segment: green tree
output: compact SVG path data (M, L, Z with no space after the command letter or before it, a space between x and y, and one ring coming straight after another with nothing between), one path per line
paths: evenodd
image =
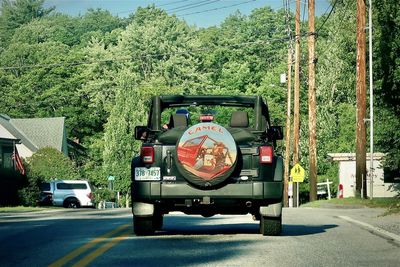
M160 10L153 7L139 9L131 19L131 23L121 34L121 38L117 45L108 49L98 43L96 51L103 54L111 53L114 57L118 55L127 55L131 57L121 61L117 61L105 68L92 71L108 71L104 75L98 76L96 83L91 85L91 92L97 93L99 99L109 99L102 103L109 103L106 109L110 113L105 127L103 160L105 173L116 177L116 190L128 194L130 183L130 162L133 156L138 154L139 143L133 141L134 126L147 124L148 102L151 96L166 93L200 93L207 85L207 77L196 70L196 60L190 51L196 48L198 42L191 29L184 23ZM109 83L108 90L102 91L103 83Z
M70 46L77 45L80 41L80 37L77 33L78 21L77 19L67 15L57 13L57 14L44 17L36 18L22 25L16 29L11 39L11 43L26 43L33 44L47 42L58 42Z
M317 137L318 173L322 178L326 177L327 171L331 176L335 169L330 161L328 161L328 153L350 153L355 151L355 67L356 53L355 30L356 20L355 3L350 1L338 2L336 8L327 21L325 21L326 17L319 19L315 25L318 31L317 47L317 56L318 60L316 72L317 104ZM306 168L308 164L308 118L304 118L302 137L303 148L302 153ZM302 113L307 116L308 112L306 105ZM307 95L303 95L304 103L307 103ZM307 92L309 88L305 87L303 91ZM325 23L321 29L323 20ZM335 177L327 177L332 180Z
M375 27L374 44L375 48L374 53L374 59L375 99L375 131L377 148L386 153L385 166L393 170L400 171L400 134L399 130L400 124L400 60L399 56L400 52L400 8L397 1L393 0L379 0L374 2L375 18L374 23Z
M44 9L43 6L44 0L19 0L13 1L9 0L5 0L1 3L0 26L0 43L3 48L6 47L15 30L24 24L36 18L46 16L55 9L53 8Z

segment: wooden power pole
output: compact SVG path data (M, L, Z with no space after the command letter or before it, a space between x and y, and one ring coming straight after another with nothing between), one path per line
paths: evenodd
M356 107L357 111L356 124L356 197L361 197L361 193L364 198L367 198L366 177L366 129L365 125L366 107L366 35L365 31L366 27L366 9L365 0L357 0L357 41L356 76Z
M285 152L285 158L284 181L284 206L288 208L288 190L289 174L290 152L290 140L291 118L291 90L292 56L292 50L290 47L288 50L288 63L287 86L287 109L286 128L285 145L286 143Z
M293 137L294 141L293 150L293 164L299 163L299 144L300 122L300 0L296 0L295 28L295 58L294 91L294 126L293 133L294 131ZM294 206L298 206L299 202L297 198L297 186L294 186L293 189L294 202Z
M315 75L315 39L316 35L315 30L315 4L314 0L308 0L308 21L309 25L308 44L308 69L309 73L308 94L309 120L309 177L310 193L309 200L313 201L317 200L317 160L316 137L316 98Z

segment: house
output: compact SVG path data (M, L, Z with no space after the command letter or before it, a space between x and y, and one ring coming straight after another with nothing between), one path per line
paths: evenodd
M339 187L342 187L342 192L339 192L338 195L342 194L342 198L355 197L356 181L355 183L356 169L356 153L329 153L328 156L330 160L339 162ZM384 168L381 163L384 156L384 153L373 153L373 164L372 197L394 197L400 193L400 181L394 180L389 181L385 176ZM370 154L367 154L366 169L367 167L367 196L371 197L371 178L369 173L370 167Z
M65 125L65 117L45 118L13 119L6 115L0 113L0 160L2 163L2 167L7 167L15 148L18 152L21 158L25 158L29 157L38 150L45 147L52 147L68 156L68 146Z

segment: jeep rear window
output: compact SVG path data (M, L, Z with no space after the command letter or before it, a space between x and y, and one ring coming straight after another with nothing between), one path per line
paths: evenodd
M84 183L58 183L57 185L57 189L66 190L71 189L69 190L74 189L87 189L87 185Z
M197 106L181 107L173 107L167 108L162 111L161 118L162 125L169 123L170 116L180 109L184 108L188 110L189 114L189 126L195 125L200 122L200 115L207 115L211 114L214 118L214 123L217 123L225 127L229 127L231 115L234 111L244 111L248 113L249 119L249 123L250 127L254 127L254 109L246 107L218 106L202 105Z

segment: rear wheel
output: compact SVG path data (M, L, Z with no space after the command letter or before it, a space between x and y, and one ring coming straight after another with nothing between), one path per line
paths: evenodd
M67 199L66 201L65 199L64 206L66 208L79 208L80 206L80 204L78 200L74 199Z
M260 233L265 236L277 236L281 234L282 226L282 218L281 216L277 217L273 217L261 216L260 221Z
M154 223L154 218L153 216L149 217L142 217L134 216L134 233L138 236L142 236L154 234L155 230Z

